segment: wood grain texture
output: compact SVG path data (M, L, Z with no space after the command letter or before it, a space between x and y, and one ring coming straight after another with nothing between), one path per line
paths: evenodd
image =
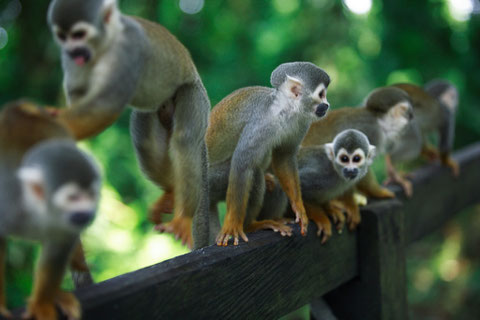
M84 319L203 319L212 318L245 319L275 319L317 299L330 292L326 297L334 312L341 319L405 319L407 310L405 285L405 245L433 231L460 210L480 201L480 144L475 144L456 153L454 157L460 164L461 174L458 179L453 178L448 169L435 165L425 167L415 172L413 180L414 196L406 201L398 188L393 187L403 204L396 200L373 202L361 211L363 219L358 233L335 234L325 245L320 245L320 239L315 236L316 228L310 223L307 237L300 236L298 225L294 229L294 235L290 238L283 238L274 232L264 231L249 235L250 242L227 248L212 246L127 274L75 291L84 308Z

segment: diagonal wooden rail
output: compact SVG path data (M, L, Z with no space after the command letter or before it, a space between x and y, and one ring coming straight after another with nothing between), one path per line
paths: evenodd
M408 319L406 296L405 246L438 228L459 211L480 202L480 193L476 188L480 186L480 143L460 150L453 156L460 163L461 173L458 178L452 177L449 170L438 165L427 166L416 171L413 178L414 196L407 200L399 189L394 189L398 195L397 200L377 201L370 204L362 210L363 221L357 232L335 235L325 245L321 245L312 223L306 237L301 237L297 226L293 237L283 238L274 232L259 232L249 236L250 242L241 244L237 247L220 248L215 246L207 247L179 257L81 289L76 292L83 305L85 319L275 319L311 302L313 316L318 314L315 306L322 295L335 314L341 319Z

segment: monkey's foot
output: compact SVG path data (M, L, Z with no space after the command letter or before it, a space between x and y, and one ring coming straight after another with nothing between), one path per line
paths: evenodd
M421 155L425 158L430 162L432 162L438 159L439 159L440 155L437 149L431 146L424 146L421 151Z
M0 316L4 317L2 318L6 318L8 319L12 318L12 315L8 309L4 306L0 306Z
M57 296L56 302L57 304L60 308L63 313L67 316L69 320L76 320L81 318L81 308L80 304L76 298L72 293L61 291Z
M292 202L291 206L292 210L295 214L296 217L295 220L296 223L299 223L301 231L302 236L306 236L308 225L309 220L305 210L305 208L299 206Z
M354 231L361 221L361 216L360 211L357 205L355 203L354 205L348 206L346 208L345 213L347 217L346 219L349 231Z
M266 190L269 192L273 192L275 188L276 184L275 176L273 174L269 173L265 173L264 177L265 179L266 186Z
M26 312L22 315L22 319L48 320L57 320L57 312L54 303L42 303L31 301L28 306Z
M162 218L165 213L172 213L174 205L174 195L173 191L165 191L161 197L153 204L149 212L149 219L152 223L157 224L162 224Z
M183 245L187 245L191 250L193 243L191 226L192 224L192 218L183 216L175 216L170 222L158 225L154 228L158 231L162 233L169 233L175 235L175 239L181 239Z
M454 176L454 177L458 177L460 172L460 171L458 163L449 156L442 156L442 157L441 161L443 165L451 169Z
M402 188L404 191L406 196L409 198L413 195L413 186L411 182L397 174L391 174L389 178L383 183L387 185L392 183L396 184L399 184Z
M222 229L216 239L216 242L217 246L226 246L228 245L228 241L233 237L233 245L238 245L239 243L239 237L240 237L246 242L248 242L248 238L245 233L243 229L243 223L233 224L226 221L225 222L222 228Z
M312 215L311 219L316 225L318 229L317 232L317 236L322 237L321 239L321 243L324 244L331 237L332 233L332 228L331 223L327 216L324 214L320 214L318 215Z
M254 232L259 230L270 229L274 231L274 232L278 232L283 236L291 236L292 234L292 229L281 221L269 220L263 220L261 221L255 221L250 224L246 229L247 232Z
M327 206L327 210L326 211L328 215L332 218L333 222L336 226L337 232L341 234L344 227L346 219L344 213L345 207L340 201L336 200L332 200Z

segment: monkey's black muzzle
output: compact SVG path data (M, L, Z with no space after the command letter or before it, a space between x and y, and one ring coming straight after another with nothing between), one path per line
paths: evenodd
M91 58L91 54L89 49L85 47L78 47L68 52L69 57L78 65L81 66L89 62Z
M81 211L79 212L75 212L71 213L70 220L70 222L74 225L78 227L83 227L87 225L92 221L94 216L94 212L90 211Z
M358 173L358 169L356 168L345 168L344 167L343 172L344 177L350 180L351 180L357 177Z
M325 116L329 107L329 104L323 103L321 103L316 107L315 114L317 117L321 117Z

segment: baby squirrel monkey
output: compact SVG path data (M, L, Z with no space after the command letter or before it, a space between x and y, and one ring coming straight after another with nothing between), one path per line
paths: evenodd
M81 308L75 297L70 293L61 291L60 285L73 252L78 246L80 233L94 218L99 198L101 179L97 166L88 155L78 149L72 139L64 138L69 135L66 130L51 119L49 115L30 104L11 104L3 109L0 115L0 202L0 314L8 317L9 313L6 308L5 289L5 269L6 237L14 236L40 242L43 248L37 267L33 289L28 305L25 317L40 320L57 319L55 304L71 319L80 319ZM24 128L28 128L27 135Z
M398 88L392 87L383 87L374 90L367 96L364 107L350 108L347 107L333 110L320 122L312 125L301 146L309 146L322 145L333 140L336 135L342 131L348 129L355 129L361 131L367 136L370 143L376 147L379 154L387 152L391 147L393 143L403 131L413 117L413 113L410 98L406 92ZM356 188L367 197L382 198L392 198L395 196L393 192L380 186L373 172L369 170L363 179L357 184Z
M76 139L87 138L101 132L115 121L128 104L135 107L131 118L131 134L141 168L148 177L167 191L173 190L173 180L175 183L174 218L170 223L159 226L162 231L175 233L183 237L191 232L192 217L195 216L194 238L197 248L208 245L208 207L207 158L205 136L210 108L210 102L199 75L188 51L178 40L161 25L135 17L123 15L117 7L116 0L52 0L48 14L48 21L55 39L62 51L62 65L64 73L64 87L70 108L62 109L57 116L72 132ZM165 109L173 109L170 134L163 121Z
M322 235L322 243L326 242L332 233L330 221L326 214L332 216L337 225L337 230L341 233L345 219L342 210L336 207L331 201L341 196L344 206L349 208L346 219L350 230L354 229L360 222L361 218L358 206L353 199L353 192L349 191L364 177L376 154L376 147L371 145L366 135L357 130L351 129L340 132L334 139L333 142L320 146L301 147L298 154L298 164L302 195L307 215L318 227L317 236ZM271 219L278 220L284 216L287 206L287 200L285 195L275 184L273 190L265 194L264 206L259 216L260 219Z
M386 157L386 161L388 177L387 183L395 182L400 184L403 188L407 196L411 196L413 192L412 186L410 182L398 174L394 167L394 163L409 161L418 158L421 154L431 161L439 159L441 163L450 168L456 177L459 173L458 165L450 156L453 147L453 143L455 127L455 114L458 104L458 92L455 86L447 81L443 80L436 80L427 84L424 88L411 84L404 83L392 85L407 92L411 99L414 113L414 120L407 127L403 134L395 141L391 150ZM437 134L439 137L439 150L430 145L427 138L431 134Z
M265 172L270 164L282 187L289 199L303 235L307 232L308 220L302 200L297 165L296 155L301 142L311 124L325 116L329 107L326 95L330 79L326 72L309 62L293 62L283 64L276 68L271 75L272 88L262 87L249 87L237 90L222 100L212 111L206 137L208 148L210 170L217 180L211 178L212 188L218 188L211 192L211 220L218 219L216 203L226 198L227 212L223 226L216 240L217 245L227 246L229 238L233 237L233 244L237 246L240 236L244 241L248 241L245 231L249 232L267 228L279 231L283 234L291 234L290 228L281 223L272 220L256 221L262 205L265 191Z

